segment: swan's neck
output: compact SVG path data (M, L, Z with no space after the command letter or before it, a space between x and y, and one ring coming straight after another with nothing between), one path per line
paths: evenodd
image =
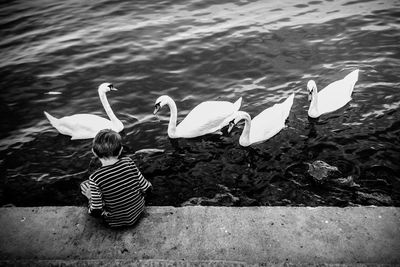
M250 116L246 116L244 117L245 125L243 131L239 139L239 141L240 145L244 146L248 146L251 144L250 137L251 121Z
M113 124L118 130L122 130L123 126L121 121L117 118L112 110L110 105L108 101L105 93L99 91L99 94L100 100L110 120Z
M315 86L312 91L312 96L310 105L308 113L310 117L317 117L318 115L318 94L317 87Z
M176 137L176 133L177 117L177 107L174 101L170 98L169 98L167 102L167 104L170 110L170 118L168 128L168 133L169 137L173 138Z

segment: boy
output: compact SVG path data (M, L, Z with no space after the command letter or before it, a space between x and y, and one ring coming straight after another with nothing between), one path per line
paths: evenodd
M100 214L109 226L116 227L133 225L144 210L144 192L151 187L151 183L145 179L137 168L134 162L128 157L119 158L122 151L121 136L113 130L106 129L100 131L93 140L92 151L95 156L101 161L102 166L89 176L89 180L85 181L81 184L82 193L89 199L89 213L95 216Z

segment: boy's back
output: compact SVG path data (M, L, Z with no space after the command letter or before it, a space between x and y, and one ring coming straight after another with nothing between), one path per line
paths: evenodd
M128 157L123 157L113 164L101 167L90 176L89 181L91 194L90 211L103 209L103 217L108 224L113 227L132 225L144 209L144 200L143 193L152 185L142 175L132 160Z

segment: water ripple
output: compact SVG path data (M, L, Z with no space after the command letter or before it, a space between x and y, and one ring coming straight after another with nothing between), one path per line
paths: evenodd
M259 0L234 2L228 1L116 1L103 0L92 3L75 1L61 2L14 2L0 5L0 24L4 30L0 44L2 59L0 66L1 79L0 104L0 163L5 175L0 197L4 204L27 205L71 205L85 202L76 188L97 164L90 154L91 140L71 142L69 138L58 134L48 123L43 114L44 109L57 117L86 112L106 117L95 88L102 82L112 82L121 90L108 95L110 104L125 126L123 133L125 154L134 157L146 177L154 184L155 192L148 201L154 205L180 205L193 202L217 205L370 205L399 205L400 197L398 158L400 154L399 125L399 25L400 3L396 1L353 1L349 0L300 2L292 0L273 2ZM238 141L243 126L239 125L230 135L210 136L175 142L167 138L169 112L164 108L156 118L152 114L155 98L166 93L177 101L179 121L195 106L205 100L222 100L233 101L243 96L242 109L254 116L266 108L284 99L293 92L297 94L285 129L270 140L251 149L240 148ZM308 103L306 85L309 79L314 79L320 89L356 68L360 68L360 77L353 92L353 100L340 110L314 121L307 118ZM345 175L353 175L360 188L345 188L334 185L323 188L314 185L304 176L306 163L317 159L324 160L340 169ZM154 151L161 148L165 153L134 154L143 149ZM32 192L23 198L20 190Z

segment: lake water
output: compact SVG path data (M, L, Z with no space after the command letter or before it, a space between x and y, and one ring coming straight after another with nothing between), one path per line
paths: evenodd
M186 205L191 204L237 206L262 205L327 206L382 205L400 206L400 18L400 2L387 0L359 1L355 0L323 1L246 1L207 1L201 0L179 1L12 1L0 4L1 41L0 83L0 127L1 205L31 206L44 205L83 205L85 200L79 193L78 186L98 164L90 152L91 140L72 141L66 136L60 135L46 120L43 110L57 117L79 113L89 113L106 116L98 98L97 87L101 82L111 82L120 90L107 95L113 109L124 124L124 154L132 157L147 179L153 183L154 191L148 198L148 205ZM237 142L243 128L241 124L230 134L172 141L167 136L169 110L165 106L156 117L152 115L155 99L166 93L176 101L178 108L178 119L182 119L196 105L205 100L235 100L243 96L242 109L253 117L266 108L284 99L295 90L296 94L286 128L273 138L250 149L242 148ZM308 105L306 85L309 79L314 79L320 89L357 68L361 71L353 93L353 100L343 108L317 120L309 120L307 114ZM346 186L329 183L320 185L307 178L305 165L315 160L321 160L338 167L345 178L351 175L358 186Z

